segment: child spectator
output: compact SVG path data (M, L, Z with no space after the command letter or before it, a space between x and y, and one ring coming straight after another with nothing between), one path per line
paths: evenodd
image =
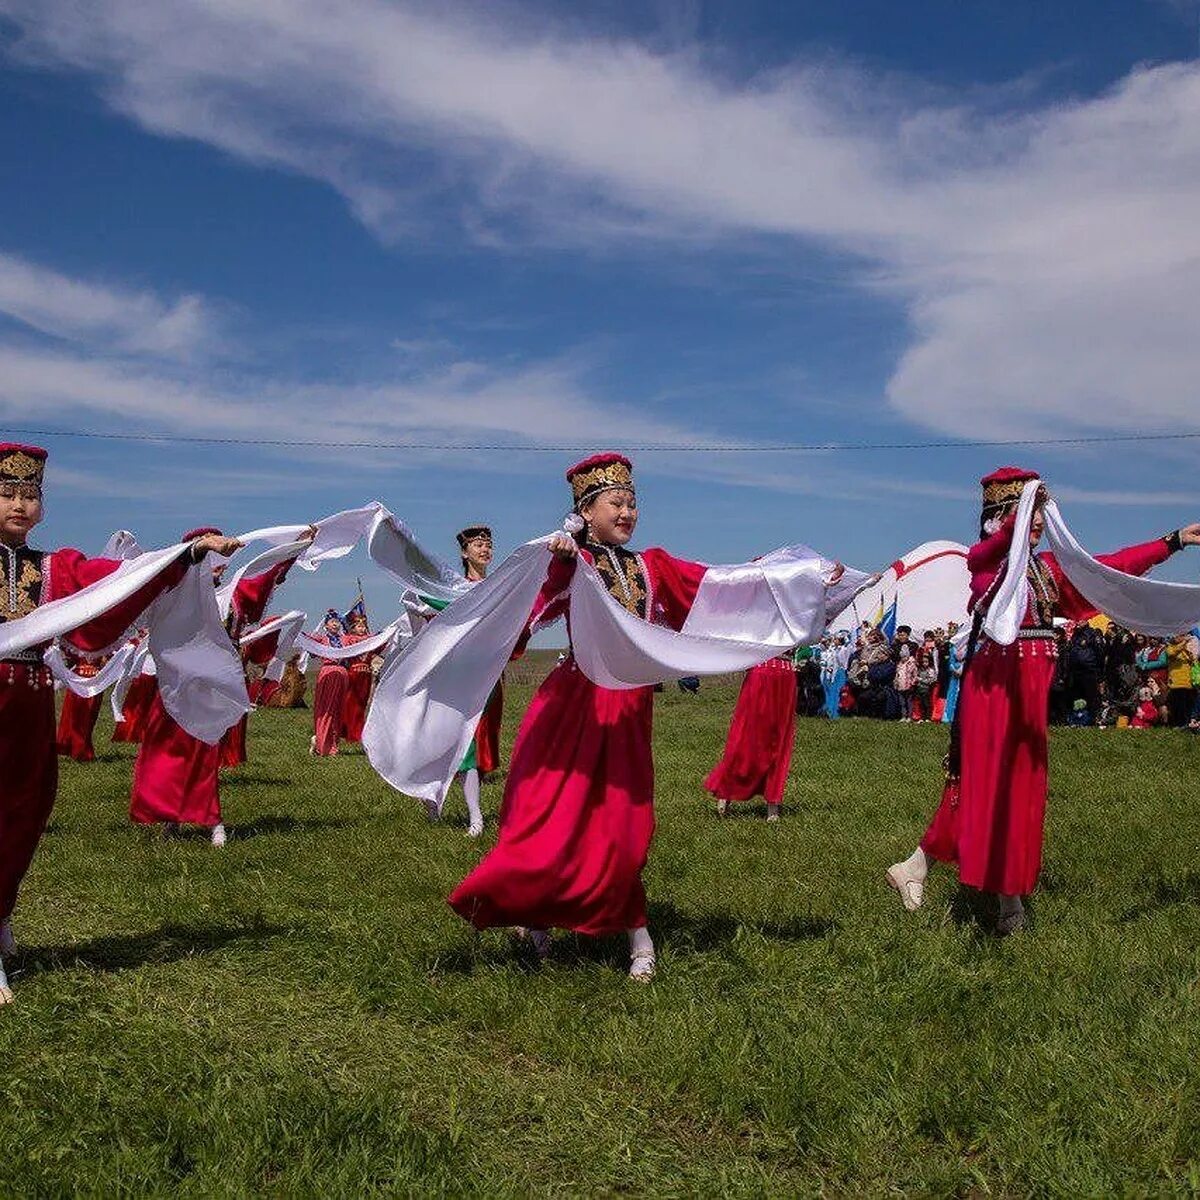
M897 651L898 659L895 672L894 685L900 700L901 720L907 722L912 720L913 700L918 677L918 663L908 642L902 642Z

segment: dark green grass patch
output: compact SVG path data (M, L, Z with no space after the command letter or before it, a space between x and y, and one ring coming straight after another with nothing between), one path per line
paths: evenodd
M1133 1194L1200 1187L1200 815L1196 814L1200 740L1164 731L1055 731L1045 880L1028 935L997 941L946 871L933 877L925 910L908 916L883 884L882 869L913 846L936 799L945 734L940 728L802 720L783 823L767 826L760 805L719 822L699 784L719 752L736 690L724 685L657 700L658 831L647 878L661 974L648 988L627 982L623 941L560 938L552 961L539 971L498 930L478 937L447 908L444 897L491 843L503 780L484 786L490 828L482 843L467 841L461 797L438 826L376 779L359 753L321 761L307 756L309 713L260 712L251 719L251 762L225 780L228 847L214 851L202 837L166 839L127 824L131 748L109 747L107 716L97 738L105 759L87 768L65 763L59 803L17 915L16 1005L0 1014L0 1193L364 1194L839 1194L867 1192ZM509 694L509 740L529 689Z

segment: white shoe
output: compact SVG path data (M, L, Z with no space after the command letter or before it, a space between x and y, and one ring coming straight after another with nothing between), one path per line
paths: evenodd
M769 822L778 822L781 820L780 805L772 804L768 804L766 819Z
M225 847L227 840L226 830L222 822L212 828L211 837L211 844L215 847Z
M716 802L716 810L719 817L724 817L728 814L729 808L729 801L725 799L718 799Z
M912 912L917 910L922 906L924 898L924 881L911 873L903 862L897 862L887 869L886 878L890 886L896 890L906 911Z
M471 823L468 827L466 835L469 838L477 838L481 836L484 830L484 826L481 820L479 823Z
M640 982L649 982L654 978L656 971L656 961L655 954L651 951L640 951L632 957L628 974L630 979Z
M0 923L0 959L17 954L17 945L12 930L11 917Z

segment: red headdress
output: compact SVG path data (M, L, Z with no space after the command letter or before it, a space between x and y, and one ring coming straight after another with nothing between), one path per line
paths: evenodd
M991 531L986 527L991 523L993 528L1015 509L1027 482L1040 479L1039 473L1016 467L1006 466L998 469L981 480L982 493L981 528L985 534Z
M634 490L631 460L613 451L594 455L574 465L566 473L566 478L572 489L576 511L603 492L614 489Z
M13 483L31 483L41 486L48 454L46 450L38 447L16 443L0 443L0 482Z
M189 531L182 536L181 541L186 542L192 541L204 536L211 535L223 536L221 529L214 527L200 527Z

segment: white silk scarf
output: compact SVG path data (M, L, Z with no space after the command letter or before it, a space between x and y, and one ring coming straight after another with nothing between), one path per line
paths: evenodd
M57 682L81 698L89 699L101 694L120 679L135 651L134 643L127 643L112 655L108 662L92 677L80 676L68 666L59 645L50 646L43 656L43 661Z
M1189 629L1200 620L1200 586L1128 575L1097 561L1083 549L1067 526L1054 500L1049 500L1044 507L1046 539L1066 577L1091 605L1123 627L1152 636L1170 637ZM1028 569L1031 552L1029 537L1040 480L1027 482L1018 504L1011 545L1003 577L984 617L983 630L991 640L1007 646L1015 642L1029 605Z
M802 643L816 640L869 577L849 570L835 586L825 582L835 565L804 547L788 547L749 565L709 568L682 633L649 623L628 612L609 595L593 566L580 559L568 593L572 649L580 669L598 686L629 690L685 675L741 671ZM548 537L522 545L498 569L433 618L408 646L387 656L364 731L363 744L373 768L397 790L440 805L471 740L485 704L527 622L546 575Z
M148 645L156 660L160 690L165 708L181 727L201 741L213 743L249 709L239 658L223 627L210 577L204 570L186 570L182 583L164 592L135 620L149 629ZM119 606L192 549L188 542L126 560L113 573L72 595L37 607L31 614L0 626L0 659L66 636L72 631Z
M350 644L336 647L321 642L301 631L294 639L294 644L302 653L332 661L354 658L386 649L396 638L407 639L412 638L412 624L408 613L404 612L398 618L376 634Z

